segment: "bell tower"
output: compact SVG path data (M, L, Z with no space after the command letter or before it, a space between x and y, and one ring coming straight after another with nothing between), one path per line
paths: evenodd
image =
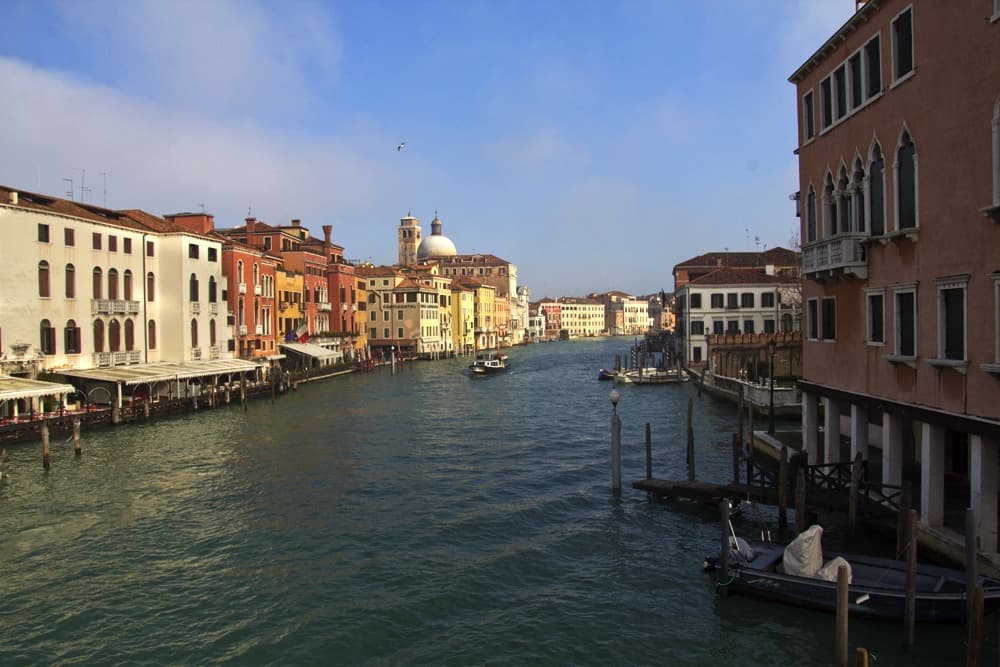
M418 219L408 212L407 216L401 218L398 234L398 264L401 266L410 266L416 264L417 250L421 242L421 230Z

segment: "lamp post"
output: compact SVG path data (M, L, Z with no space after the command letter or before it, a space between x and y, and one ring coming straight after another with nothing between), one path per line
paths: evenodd
M608 396L613 406L612 425L612 490L614 494L619 494L621 490L621 453L620 440L621 424L619 416L617 414L617 405L620 395L616 389L612 389Z
M769 358L769 420L768 431L769 435L774 435L775 431L774 418L774 357L776 349L776 343L773 337L767 343Z

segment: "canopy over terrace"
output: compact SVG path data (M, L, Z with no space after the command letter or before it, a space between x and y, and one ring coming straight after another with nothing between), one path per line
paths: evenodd
M18 406L17 401L21 399L30 399L33 410L34 404L34 399L46 397L60 397L60 403L65 402L65 396L76 391L73 385L47 382L25 378L5 375L0 375L0 416L18 417Z
M116 402L120 408L122 404L123 387L128 386L147 385L151 388L160 383L177 383L179 393L180 381L206 377L216 378L222 376L241 376L246 373L255 373L267 363L262 361L250 361L239 359L223 359L185 362L167 362L82 370L65 371L64 375L90 383L99 383L114 384L117 389ZM89 398L93 389L87 392Z
M341 358L340 352L310 343L296 343L288 342L286 343L279 343L279 347L284 350L298 354L305 358L307 366L312 366L311 360L317 360L315 365L322 366L334 363Z

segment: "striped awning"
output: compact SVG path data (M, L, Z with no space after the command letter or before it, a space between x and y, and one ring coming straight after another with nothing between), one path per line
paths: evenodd
M263 360L251 361L240 359L220 359L212 360L143 364L83 370L61 371L64 375L82 379L134 385L200 377L209 377L249 372L254 372L259 368L268 364Z
M25 398L52 396L60 396L75 392L76 388L68 384L48 382L13 376L0 375L0 401L14 400Z

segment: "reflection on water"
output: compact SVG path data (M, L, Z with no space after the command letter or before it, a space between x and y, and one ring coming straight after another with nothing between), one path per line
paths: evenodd
M735 421L733 407L696 394L691 386L622 386L618 410L623 420L623 495L610 495L610 387L596 380L596 371L632 344L630 338L543 344L511 350L512 371L488 378L469 378L465 359L413 364L394 377L388 371L308 384L272 403L266 400L156 422L84 434L84 456L75 458L70 445L53 447L51 472L43 473L37 443L12 448L11 479L0 487L0 557L5 562L0 611L6 629L0 655L2 664L161 662L460 664L776 664L828 664L833 652L833 618L741 598L720 599L699 564L719 543L714 512L694 505L650 501L629 489L629 481L645 475L644 423L651 423L655 475L686 478L684 434L688 398L693 398L699 477L726 481L731 473L730 437ZM901 627L852 624L852 644L863 642L884 658L877 664L963 664L961 628L920 629L917 652L901 653ZM737 524L742 532L774 519L763 509Z

